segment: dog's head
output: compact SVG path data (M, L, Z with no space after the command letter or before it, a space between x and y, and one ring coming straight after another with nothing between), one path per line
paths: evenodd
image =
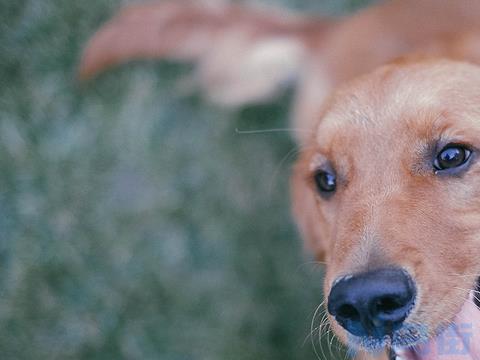
M381 68L340 88L317 114L309 114L318 119L318 123L295 168L292 185L294 210L300 229L309 245L327 266L324 288L330 320L336 333L351 346L375 350L387 346L408 347L425 341L441 331L460 311L474 285L479 273L480 235L480 68L470 64L447 61L424 60L416 63L398 62Z

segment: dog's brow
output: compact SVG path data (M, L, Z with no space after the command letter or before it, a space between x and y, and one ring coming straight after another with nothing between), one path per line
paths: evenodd
M325 165L328 161L327 157L324 155L323 155L321 151L319 151L313 156L310 162L309 169L310 171L314 171L319 168Z

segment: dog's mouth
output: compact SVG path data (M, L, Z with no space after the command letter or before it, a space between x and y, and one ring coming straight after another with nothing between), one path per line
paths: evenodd
M354 337L350 339L355 347L362 348L374 353L379 352L386 348L389 356L389 360L452 360L456 359L467 360L480 360L480 301L478 296L480 289L480 277L476 284L476 288L471 291L468 298L463 305L461 310L456 316L454 320L447 326L442 328L434 338L429 337L427 329L418 324L412 324L406 323L398 330L393 334L382 338Z

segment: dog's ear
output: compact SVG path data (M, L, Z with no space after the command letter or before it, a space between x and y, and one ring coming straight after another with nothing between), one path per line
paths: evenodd
M133 5L125 8L95 34L86 47L80 65L79 74L81 79L87 79L111 66L136 59L154 58L196 62L195 78L213 100L223 104L235 106L251 102L257 102L271 98L284 86L296 80L310 53L314 51L322 37L333 22L332 20L306 17L285 13L270 9L262 9L202 0L172 0L168 1L157 1Z
M314 255L316 260L321 261L325 259L327 245L324 243L325 235L323 232L327 229L321 227L326 226L326 222L322 222L317 207L317 201L316 197L305 178L305 172L301 170L303 166L302 161L299 161L293 171L290 184L291 188L291 198L293 215L305 246L309 253Z

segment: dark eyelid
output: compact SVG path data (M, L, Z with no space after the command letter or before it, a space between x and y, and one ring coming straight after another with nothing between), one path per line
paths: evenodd
M323 171L335 174L336 173L330 161L326 160L324 160L317 166L313 169L312 173L314 174L318 172L319 171Z
M434 146L432 146L432 150L433 150L435 156L444 149L448 148L449 147L454 147L456 146L463 147L473 152L479 150L468 141L462 140L457 138L457 139L452 138L440 137L434 142Z

